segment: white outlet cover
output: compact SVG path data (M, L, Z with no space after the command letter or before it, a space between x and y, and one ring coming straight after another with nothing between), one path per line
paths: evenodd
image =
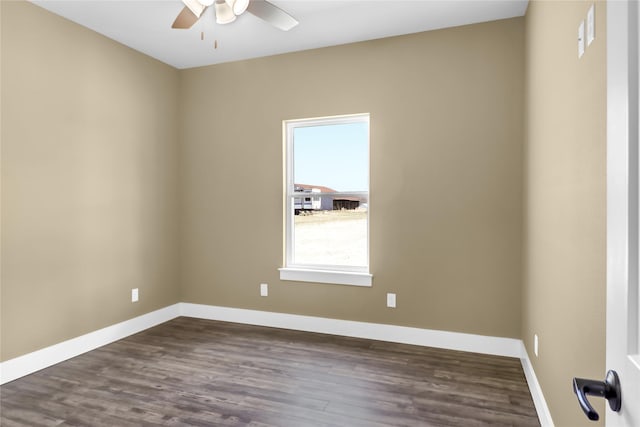
M538 335L536 334L534 334L534 353L537 358L538 356L539 342Z
M584 20L582 20L578 28L578 58L580 58L584 55L585 47L585 25Z
M587 16L587 46L591 45L595 38L595 8L593 3L588 11Z
M131 301L133 302L137 302L139 299L139 292L138 288L133 288L131 292Z
M260 285L260 294L263 298L264 297L268 296L268 284L263 283L261 284Z
M394 293L387 293L387 307L394 308L396 307L396 294Z

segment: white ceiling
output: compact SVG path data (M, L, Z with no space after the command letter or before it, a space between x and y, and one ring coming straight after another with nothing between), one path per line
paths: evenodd
M244 14L231 24L219 25L214 22L213 8L208 8L199 21L189 30L170 29L172 22L183 7L181 0L31 0L35 4L170 65L181 69L335 45L514 17L524 15L528 0L273 0L272 3L289 13L299 21L299 25L288 32L279 30L249 13ZM218 48L214 50L214 40L218 41ZM204 31L204 42L200 39Z

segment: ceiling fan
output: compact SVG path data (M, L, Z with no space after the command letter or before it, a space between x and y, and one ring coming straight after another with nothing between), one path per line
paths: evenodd
M298 25L298 21L284 11L273 4L265 0L182 0L185 6L172 24L172 28L179 29L187 29L192 27L199 19L208 7L213 6L215 11L216 21L219 24L227 24L233 22L236 18L246 11L280 29L286 31Z

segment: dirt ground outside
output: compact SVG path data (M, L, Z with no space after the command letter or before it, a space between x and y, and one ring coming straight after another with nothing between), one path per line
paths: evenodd
M368 265L367 236L367 212L363 210L342 210L338 211L324 211L298 215L294 216L294 254L296 264L314 264L364 266Z

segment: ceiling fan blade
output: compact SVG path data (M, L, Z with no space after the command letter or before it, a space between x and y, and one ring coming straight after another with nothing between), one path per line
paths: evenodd
M173 23L171 28L178 29L189 29L198 21L199 17L192 13L189 8L185 6L179 14Z
M275 27L284 31L287 31L299 24L298 21L281 9L266 0L251 0L246 11L269 23Z

